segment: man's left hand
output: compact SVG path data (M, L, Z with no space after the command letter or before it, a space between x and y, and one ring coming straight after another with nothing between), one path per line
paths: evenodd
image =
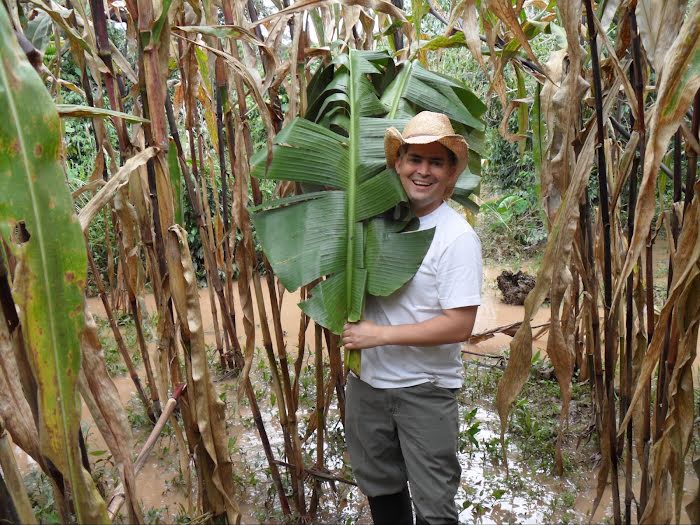
M382 326L370 321L365 320L355 323L345 323L342 337L343 345L348 349L356 350L370 348L384 344L381 336Z

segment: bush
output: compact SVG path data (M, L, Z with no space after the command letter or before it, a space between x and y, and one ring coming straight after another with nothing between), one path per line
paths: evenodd
M482 182L482 195L483 203L480 211L478 228L481 232L483 255L496 260L531 255L546 239L546 230L541 209L539 179L535 171L532 156L528 151L521 156L518 150L518 144L508 142L500 136L497 130L492 128L487 132L488 142L490 146L489 160L484 167Z

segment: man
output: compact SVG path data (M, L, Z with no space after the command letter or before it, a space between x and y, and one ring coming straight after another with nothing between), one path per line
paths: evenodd
M479 239L465 219L445 203L467 161L467 145L462 136L455 134L448 118L439 113L422 112L409 121L402 134L392 127L385 134L385 152L388 166L394 166L422 229L436 228L432 243L415 276L403 287L387 298L368 297L362 322L344 325L343 344L348 349L362 349L361 373L359 378L352 373L348 379L346 405L346 439L354 474L360 488L368 497L373 520L376 525L413 524L412 498L419 524L446 524L459 522L454 499L459 485L461 470L457 457L458 435L458 412L456 395L462 383L462 363L459 343L471 335L480 298L482 266Z

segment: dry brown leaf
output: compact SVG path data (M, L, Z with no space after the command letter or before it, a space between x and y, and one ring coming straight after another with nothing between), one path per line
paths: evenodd
M175 35L182 39L197 45L224 59L227 65L229 65L238 76L243 80L250 90L249 93L255 101L258 107L260 116L265 126L268 156L268 163L271 159L271 155L273 150L272 143L275 133L270 114L262 93L260 84L251 73L251 70L229 53L213 48L201 42L197 42L181 36Z
M289 100L286 114L285 115L285 124L290 122L299 115L300 97L304 87L299 85L304 81L302 77L298 76L299 70L299 45L302 33L303 24L302 23L302 15L298 13L294 15L294 29L290 53L290 78L287 84L287 89Z
M243 315L242 319L245 335L244 367L240 379L240 385L245 385L248 380L248 375L253 361L255 348L255 322L253 302L250 287L250 283L256 259L249 216L247 207L249 180L249 167L241 125L236 125L236 156L238 167L234 184L233 199L233 212L242 234L242 238L238 245L236 252L236 258L240 274L237 281L241 308Z
M693 428L694 402L692 368L696 352L698 329L700 318L700 269L695 267L683 292L676 305L674 321L679 328L681 336L678 347L680 351L677 362L670 381L668 413L663 425L663 436L652 446L651 493L639 524L651 524L668 523L672 520L671 507L668 502L673 492L673 521L679 524L685 471L684 458L690 445ZM672 492L668 485L671 480Z
M608 478L611 469L610 454L610 440L603 437L600 441L600 450L601 462L597 474L596 491L596 495L591 506L591 516L595 515L595 513L605 492L608 482ZM609 432L609 428L607 425L609 418L608 414L609 410L609 404L604 401L604 405L600 411L600 417L598 424L601 436L607 436Z
M371 9L378 12L384 13L403 23L404 28L404 32L410 39L411 25L407 21L402 10L401 10L389 2L382 0L300 0L292 5L253 23L251 27L258 25L266 25L273 21L277 18L298 12L310 10L319 7L326 7L338 3L348 6L358 6Z
M487 6L498 18L502 20L505 24L513 33L516 38L533 62L541 68L538 57L534 53L524 32L520 24L517 14L521 9L514 7L511 0L489 0ZM580 8L580 2L571 2L578 3ZM564 8L560 5L560 9ZM566 5L568 2L564 2Z
M521 390L529 374L532 355L532 331L530 320L545 298L552 282L555 270L562 271L567 265L572 251L574 234L577 229L580 209L579 203L587 185L594 157L595 135L589 134L577 160L570 185L564 195L562 202L551 229L544 255L542 265L536 279L536 285L531 291L525 301L524 321L511 343L511 356L503 376L499 382L496 403L501 423L501 436L505 434L511 405ZM603 113L605 119L616 98L616 86L604 102Z
M637 212L635 217L634 232L627 255L613 299L613 304L619 301L627 278L631 272L645 244L654 213L656 185L659 166L669 143L700 85L700 68L698 64L700 57L700 41L697 37L700 32L700 3L696 3L689 14L671 48L665 58L666 65L664 74L659 85L657 101L649 119L649 136L647 141L642 182L639 188L639 194L635 208Z
M617 211L619 214L618 204L619 198L630 175L639 140L639 134L635 130L630 137L621 156L619 163L615 168L619 175L614 182L614 187L610 204L611 213Z
M484 72L488 77L488 70L483 58L481 51L481 43L477 15L476 0L465 0L464 4L463 23L464 23L463 30L468 48Z
M683 229L680 234L676 256L674 260L674 272L671 290L655 324L654 334L644 358L635 390L627 413L619 428L625 427L631 415L632 410L641 397L644 386L651 376L661 353L665 334L665 328L669 321L673 308L694 274L700 254L700 241L698 237L700 228L700 200L698 196L700 189L700 181L695 184L695 196L687 211Z
M140 295L142 289L144 272L142 268L140 254L140 248L141 240L137 214L134 206L128 201L128 188L122 188L115 194L113 202L114 210L118 217L121 228L121 240L123 247L125 260L120 260L120 264L128 266L123 273L130 294L134 296Z
M637 0L636 15L640 37L648 58L660 78L666 61L666 55L680 30L686 8L687 0Z
M695 495L691 501L686 505L686 510L691 523L700 523L700 486L696 491ZM700 458L698 458L693 461L693 467L697 478L700 479Z
M198 442L190 443L190 447L198 451L197 456L202 475L205 491L203 498L203 511L211 510L216 515L226 513L230 523L238 523L240 516L234 496L232 464L228 455L225 410L224 402L217 395L209 372L196 277L187 241L187 233L181 226L174 224L168 230L168 235L178 248L178 258L168 262L172 295L178 316L181 336L185 349L185 357L190 361L187 394L195 420Z
M116 388L106 369L102 347L98 336L96 323L85 305L85 328L81 338L82 364L79 385L83 396L86 400L94 420L109 449L112 454L129 502L132 519L136 519L138 523L143 523L144 520L138 497L134 470L131 457L133 443L130 426Z
M71 195L74 201L78 199L82 194L90 192L91 193L96 192L103 187L106 183L105 181L100 179L101 180L95 180L88 182L76 190L71 193Z
M32 411L24 392L21 381L22 375L15 357L15 351L25 352L23 348L16 348L20 343L17 336L20 329L16 327L15 334L10 334L2 309L0 309L0 415L15 444L39 464L44 464L40 451L38 431L32 415ZM31 369L24 372L31 374Z
M608 53L609 60L612 62L614 68L622 80L622 84L627 98L627 104L631 111L635 119L639 119L637 108L637 102L636 95L629 79L625 72L631 63L631 61L627 61L624 65L620 63L613 46L605 31L602 26L601 22L594 14L593 18L598 34L598 38L601 39Z
M568 186L567 180L572 169L573 151L572 143L575 135L576 110L571 110L578 107L578 102L589 86L576 71L580 71L580 60L577 70L566 50L554 52L547 65L548 77L541 92L542 111L547 130L546 151L543 156L541 174L541 187L542 197L551 224L561 202L562 195Z
M91 221L100 209L112 199L119 188L128 183L130 174L143 165L157 154L158 148L150 147L145 150L138 153L132 157L121 167L116 175L112 177L92 199L83 207L78 216L82 230L86 232Z

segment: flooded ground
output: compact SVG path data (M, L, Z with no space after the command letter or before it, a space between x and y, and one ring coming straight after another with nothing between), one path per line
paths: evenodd
M501 456L500 424L494 408L495 388L502 371L497 360L475 355L500 356L507 350L511 337L497 334L492 338L475 345L465 345L465 386L460 394L461 442L459 457L463 475L457 498L461 523L534 523L553 522L588 523L595 493L596 447L591 441L578 439L590 426L589 396L584 390L572 406L572 421L566 441L567 474L562 478L554 476L551 456L558 413L557 386L552 380L525 387L534 389L514 408L513 439L507 438L509 460L507 472ZM220 374L216 379L217 388L227 403L229 418L229 451L232 456L244 523L276 523L282 518L278 501L267 471L267 463L246 402L237 400L237 380ZM190 522L193 518L187 472L183 473L178 461L177 444L171 432L165 432L140 473L137 481L148 523ZM370 524L371 519L366 500L352 484L340 482L320 483L319 522ZM474 332L478 333L522 320L523 307L501 304L494 281L497 270L489 269L485 277L483 303L479 310ZM257 351L252 373L270 442L277 458L283 459L283 437L265 378L266 361L262 351ZM351 480L337 408L333 405L329 410L325 451L325 468L335 476ZM149 426L135 397L133 385L127 374L115 378L115 383L134 427L135 451L140 449L148 434ZM313 354L306 352L300 385L300 432L304 434L314 403L315 385L312 373ZM298 294L287 293L283 301L282 320L289 352L295 355L299 328ZM89 414L84 410L84 427L94 462L108 473L109 462L103 455L106 448L97 431L90 424ZM214 331L207 290L200 290L206 343L214 347ZM593 518L594 523L609 521L611 515L607 496ZM316 442L313 433L305 443L306 464L312 466ZM691 498L697 487L697 478L688 475L685 499ZM532 325L549 321L549 308L540 308ZM97 316L104 316L101 301L91 298L90 309ZM22 454L17 454L23 472L32 471L31 462ZM533 345L544 356L546 334ZM145 300L149 313L155 311L151 296ZM307 334L307 341L313 341L311 327ZM257 341L261 341L258 326Z

